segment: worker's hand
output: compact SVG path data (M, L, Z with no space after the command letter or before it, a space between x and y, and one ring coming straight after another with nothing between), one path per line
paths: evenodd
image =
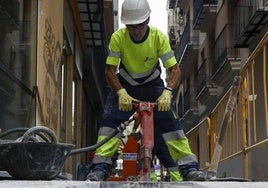
M170 110L172 95L172 91L165 89L164 89L162 93L158 99L157 100L158 104L157 104L159 112L160 111L168 111Z
M123 88L119 90L118 89L117 93L119 97L119 110L126 111L131 111L132 109L132 101L137 101L138 103L138 100L133 98L133 97L130 96L124 88Z

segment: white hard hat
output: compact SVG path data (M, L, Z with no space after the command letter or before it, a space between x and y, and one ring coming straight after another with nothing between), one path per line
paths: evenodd
M121 22L124 24L138 24L142 23L148 19L150 15L151 11L151 10L147 1L148 0L124 0L123 5L122 3L121 18Z

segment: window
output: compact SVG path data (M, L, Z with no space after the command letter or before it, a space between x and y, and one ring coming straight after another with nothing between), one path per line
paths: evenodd
M1 45L0 52L0 123L2 131L15 127L29 127L33 125L35 120L34 113L35 112L34 107L33 86L35 85L36 77L36 17L37 1L27 0L0 0L0 23L1 27L0 32L0 41Z

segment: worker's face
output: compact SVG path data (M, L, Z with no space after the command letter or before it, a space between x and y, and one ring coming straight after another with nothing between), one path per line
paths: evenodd
M126 25L127 28L130 34L135 41L141 41L143 38L146 32L148 23L149 23L149 19L146 20L146 21L140 24L130 25Z

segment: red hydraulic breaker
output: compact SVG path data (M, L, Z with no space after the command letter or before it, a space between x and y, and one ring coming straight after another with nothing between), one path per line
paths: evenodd
M154 144L154 139L153 118L153 109L155 104L153 103L142 102L141 104L140 102L137 108L137 115L135 116L139 116L141 124L141 142L140 151L141 169L139 173L140 177L140 181L150 181L151 167L152 155L152 151Z

